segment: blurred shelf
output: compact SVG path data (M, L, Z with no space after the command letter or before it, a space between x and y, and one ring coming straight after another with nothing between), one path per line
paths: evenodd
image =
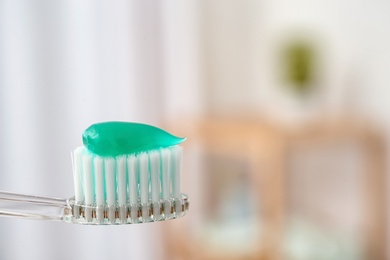
M358 144L364 152L366 163L364 177L365 197L362 204L366 213L362 236L365 238L365 259L385 259L386 249L386 210L385 206L386 190L386 147L383 134L370 124L363 122L346 119L337 120L323 120L293 127L282 126L266 120L256 119L214 117L195 120L188 120L171 124L166 124L165 128L179 135L188 136L188 141L184 144L186 152L194 147L200 147L201 153L209 158L223 158L223 160L245 162L246 171L249 181L248 187L257 199L255 207L261 224L260 238L253 243L257 245L253 250L242 253L232 253L223 250L211 250L206 241L187 232L194 224L189 221L181 225L169 224L171 237L167 246L169 253L168 259L267 259L273 260L283 259L283 243L288 207L286 198L289 188L286 177L290 175L289 162L296 151L296 147L320 147L325 143L336 143L349 142ZM198 204L205 203L204 199L208 194ZM178 233L184 234L180 236L174 235ZM188 187L195 184L187 183ZM211 171L203 174L213 174ZM204 193L205 189L197 192ZM189 215L193 214L190 208ZM184 174L183 181L187 179Z

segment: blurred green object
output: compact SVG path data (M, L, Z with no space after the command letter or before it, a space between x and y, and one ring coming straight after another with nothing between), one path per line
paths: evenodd
M305 94L310 91L313 87L314 69L314 58L315 53L313 47L307 42L302 41L298 40L293 40L295 41L291 41L287 44L282 52L282 66L284 77L287 82L289 87L293 88L294 91L300 94Z

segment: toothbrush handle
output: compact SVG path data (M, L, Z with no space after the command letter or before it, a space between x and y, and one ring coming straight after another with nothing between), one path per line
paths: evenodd
M20 194L2 191L0 191L0 216L17 217L33 219L37 219L59 221L63 221L63 218L67 213L70 210L66 199L62 199L46 197Z

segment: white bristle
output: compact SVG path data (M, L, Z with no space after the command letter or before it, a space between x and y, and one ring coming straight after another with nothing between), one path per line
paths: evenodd
M137 159L134 155L130 155L127 160L128 173L129 193L129 200L130 204L136 204L138 201L138 190L137 165Z
M160 181L159 177L160 173L160 155L159 151L151 151L149 154L150 175L151 186L151 190L152 202L158 202L160 198Z
M171 172L172 190L172 194L174 198L178 198L179 199L181 195L180 192L181 172L182 151L182 148L179 146L175 146L171 148L172 156L172 167Z
M122 156L118 158L117 159L117 177L118 197L118 204L121 205L126 205L127 195L126 197L127 191L126 171L126 156Z
M139 162L139 181L140 197L141 203L146 203L148 202L149 184L149 165L148 154L146 153L141 153L138 158Z
M161 179L162 199L164 200L168 200L170 196L170 175L171 163L170 165L171 159L171 153L170 149L165 149L161 150L161 164L162 162L161 169Z
M81 160L82 147L78 147L74 152L72 157L73 169L74 184L75 194L75 199L77 203L81 203L84 202L84 194L82 186L82 182L81 171L82 171Z
M103 159L100 157L95 157L94 159L94 163L95 183L95 187L96 201L96 205L101 206L105 204L104 197L104 178L103 163Z
M116 215L116 208L120 207L120 221L124 223L129 216L133 224L138 221L138 207L129 207L129 205L138 205L142 204L142 219L148 218L149 214L148 204L153 202L153 220L159 220L161 216L160 209L160 205L165 205L163 214L167 215L171 214L172 199L182 199L180 190L182 150L181 146L174 146L172 147L144 152L137 154L123 155L115 157L106 157L91 154L86 148L82 147L76 149L72 154L75 190L75 201L79 204L93 205L100 206L96 216L100 223L105 218L103 214L104 206L108 208L108 218L110 223L115 222ZM85 212L85 218L91 221L93 214L90 212ZM175 212L180 212L179 204L175 208ZM126 215L127 210L131 208L130 215Z
M92 156L89 154L87 154L82 157L83 173L84 187L85 203L88 205L92 205L94 202L94 178L92 168Z
M115 178L116 180L115 171L115 160L112 158L105 158L104 161L105 176L106 192L107 198L106 202L108 206L114 206L116 202L116 198L115 195L116 191Z

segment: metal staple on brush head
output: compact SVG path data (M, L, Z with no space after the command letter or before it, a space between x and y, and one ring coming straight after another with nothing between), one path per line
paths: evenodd
M131 224L153 222L178 218L183 216L187 213L189 206L188 197L182 194L181 199L175 199L171 201L161 201L161 202L157 210L159 218L155 218L156 215L154 213L155 209L152 203L150 203L145 207L148 213L147 218L144 217L142 206L138 205L128 206L116 206L114 213L114 218L110 218L110 213L108 208L103 209L102 219L98 219L98 210L96 206L88 206L75 204L74 198L68 199L68 204L70 208L64 221L75 223L88 224ZM124 207L125 209L125 213L122 217L121 212ZM132 215L132 212L135 212L135 219ZM88 218L87 214L90 214L91 218ZM169 215L165 213L169 211Z

